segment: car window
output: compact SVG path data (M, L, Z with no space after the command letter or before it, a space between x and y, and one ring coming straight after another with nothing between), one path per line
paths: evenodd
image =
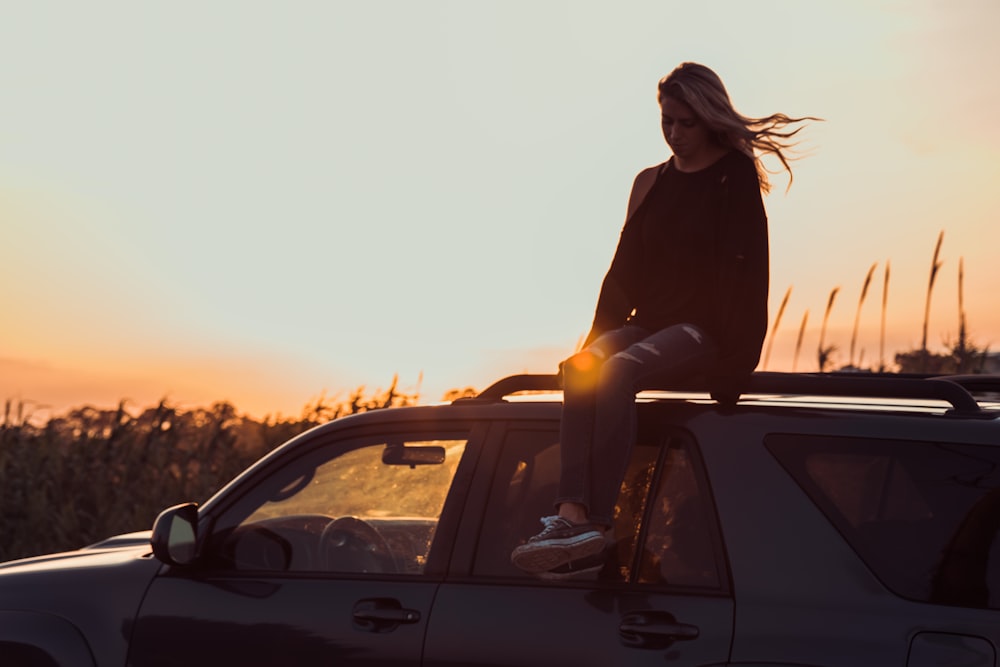
M329 445L291 461L271 474L220 518L210 543L208 556L214 566L243 571L315 571L326 572L419 574L423 573L452 481L467 441L463 434L379 437Z
M772 435L766 445L880 579L894 593L913 600L962 606L1000 608L1000 549L995 548L1000 520L1000 448L933 442L785 435Z
M712 532L714 525L704 494L700 492L689 450L678 443L667 446L659 441L640 441L633 449L615 509L614 539L607 565L599 576L602 580L695 586L718 586ZM510 430L505 437L482 527L473 572L480 576L530 577L510 564L510 551L540 530L539 517L554 513L553 502L559 477L559 448L557 430Z
M692 445L675 438L663 453L656 478L655 494L649 508L644 543L636 578L637 582L697 588L718 589L723 586L715 528L715 515L707 485L701 481Z

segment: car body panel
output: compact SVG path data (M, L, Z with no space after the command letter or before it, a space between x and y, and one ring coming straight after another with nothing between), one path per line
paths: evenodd
M372 578L294 577L235 577L174 570L157 578L147 594L136 626L128 663L136 667L179 665L213 667L222 664L254 665L337 664L384 666L417 664L413 659L420 654L427 621L437 583L430 581L381 581ZM414 615L411 620L374 622L361 617L365 610L376 611L380 608L406 610Z
M855 665L860 654L871 664L904 664L911 651L910 642L919 633L929 631L988 639L993 646L1000 644L1000 611L942 606L904 600L889 592L761 443L775 426L776 420L751 412L725 415L722 419L704 412L690 421L689 426L698 436L712 480L732 567L737 605L732 660L738 662L768 661L809 664L820 654L824 665ZM923 440L955 439L955 431L919 415L824 421L823 435ZM810 433L816 431L815 414L798 414L780 420L781 432ZM996 437L996 425L982 422L962 432L961 441L986 444Z
M24 664L74 665L80 667L93 667L95 663L93 655L82 632L66 619L48 613L23 611L0 611L0 663L17 667Z
M612 586L515 584L509 582L490 585L470 582L444 583L437 597L428 632L424 661L425 667L443 667L460 664L471 667L538 666L569 664L590 667L609 665L659 666L665 663L685 667L726 661L732 634L733 600L723 596L682 596L659 590L626 590ZM628 628L648 628L651 636L641 637ZM683 630L693 633L694 638L684 638ZM671 626L681 627L672 637Z
M143 546L114 549L91 549L5 563L0 571L0 609L4 612L26 612L57 617L80 633L97 665L124 665L134 619L148 585L163 564L152 558L148 544ZM0 623L0 637L5 639L3 625ZM77 662L58 663L72 665Z

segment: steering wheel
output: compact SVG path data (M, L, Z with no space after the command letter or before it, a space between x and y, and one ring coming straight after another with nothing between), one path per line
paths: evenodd
M337 572L383 573L398 572L389 544L374 526L360 518L352 516L345 516L333 520L324 528L319 541L319 560L327 570Z

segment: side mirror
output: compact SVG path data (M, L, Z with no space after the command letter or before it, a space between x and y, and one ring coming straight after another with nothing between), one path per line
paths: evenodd
M169 508L160 513L154 523L150 540L154 556L163 563L176 566L188 565L194 562L197 552L198 520L197 503L186 503Z

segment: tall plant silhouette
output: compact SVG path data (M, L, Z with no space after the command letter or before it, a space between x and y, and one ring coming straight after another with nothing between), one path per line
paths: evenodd
M922 333L922 339L920 352L925 359L928 353L927 346L928 329L929 323L931 300L933 289L937 275L943 263L939 259L940 251L943 239L944 230L939 233L933 256L925 303L925 308Z
M886 368L884 361L885 342L886 320L888 293L890 274L890 263L888 259L885 264L883 287L881 313L880 333L879 356L879 372L885 372Z
M970 339L968 334L966 314L964 307L964 258L960 257L958 275L958 305L959 325L958 342L952 346L951 355L954 361L956 373L983 373L989 348L978 348Z
M828 322L829 316L840 288L834 287L829 296L820 332L820 338L817 351L818 359L819 371L824 372L836 347L832 345L828 347L824 346L826 329Z
M792 286L789 286L779 307L771 332L771 336L766 349L762 367L762 370L766 370L768 365L771 352L773 346L774 340L792 291Z
M808 308L804 313L797 337L793 359L792 371L795 372L797 366L797 362L801 349L809 313Z
M958 303L959 325L959 337L956 350L960 353L965 353L967 346L967 342L966 315L964 309L964 290L963 286L964 282L964 258L960 257L959 263L958 280Z
M854 367L856 342L858 333L859 323L862 307L866 297L877 263L875 263L869 269L863 284L857 307L854 321L849 354L849 362L850 366Z

